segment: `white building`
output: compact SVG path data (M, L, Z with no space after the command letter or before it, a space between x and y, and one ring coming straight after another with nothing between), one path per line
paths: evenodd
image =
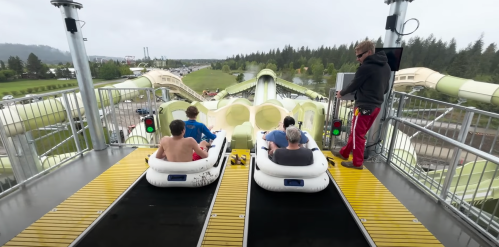
M71 78L75 78L76 77L75 73L75 69L73 68L68 68L69 72L70 70ZM50 73L50 72L54 74L55 76L56 72L56 68L50 68L48 73Z

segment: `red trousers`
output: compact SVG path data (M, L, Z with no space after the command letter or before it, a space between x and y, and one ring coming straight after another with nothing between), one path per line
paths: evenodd
M344 157L348 157L353 149L353 166L362 166L364 158L365 142L366 142L365 136L375 120L380 111L380 108L376 108L372 111L370 115L362 115L357 107L355 107L351 125L351 131L348 140L347 144L340 150L340 154Z

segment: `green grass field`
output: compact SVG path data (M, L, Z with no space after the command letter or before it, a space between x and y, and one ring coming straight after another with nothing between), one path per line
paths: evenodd
M222 90L229 86L233 85L237 83L235 76L225 73L220 70L213 70L206 68L188 74L182 78L183 83L198 93L202 94L202 91L207 89L211 91L215 91L218 88Z
M71 129L68 129L49 136L36 141L35 142L36 149L39 155L42 154L72 135ZM77 152L76 144L72 138L71 140L60 146L53 151L49 155L53 155L62 154L70 152ZM33 130L32 134L35 139L41 136L51 133L53 131L43 130ZM87 137L89 150L91 150L93 147L90 136L89 130L87 128L84 133ZM85 140L82 134L78 134L80 145L83 150L87 147L85 144ZM104 127L104 135L107 143L109 143L107 131L107 128Z
M16 80L16 81L0 83L0 97L1 97L7 94L12 95L16 97L23 97L27 94L32 93L46 93L56 91L64 90L73 88L77 88L77 79L67 80L61 80L51 79L49 80ZM93 82L98 83L103 81L103 79L94 79ZM28 88L32 90L32 92L28 92ZM53 86L53 88L49 88L48 86Z

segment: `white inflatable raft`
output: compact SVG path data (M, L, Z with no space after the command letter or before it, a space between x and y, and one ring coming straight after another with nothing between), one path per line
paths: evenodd
M256 161L256 165L254 175L255 182L261 187L269 191L282 192L300 192L311 193L321 191L327 187L329 183L329 178L327 174L328 163L327 160L312 137L308 133L304 132L309 140L305 147L312 150L313 152L314 163L312 165L300 166L289 166L277 164L270 160L268 154L268 142L262 139L264 132L259 132L257 139L257 143L256 150L257 154Z
M171 162L156 158L156 150L150 157L148 163L150 167L148 169L146 175L147 181L151 184L158 187L200 187L208 185L215 181L219 177L223 160L223 156L226 150L227 145L226 138L226 130L222 130L216 133L216 138L212 141L212 146L208 152L208 157L206 158L190 162Z

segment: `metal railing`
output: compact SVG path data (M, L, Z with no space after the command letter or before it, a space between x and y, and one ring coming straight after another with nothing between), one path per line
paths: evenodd
M499 115L456 104L452 104L403 93L395 92L392 107L394 114L390 119L392 123L383 137L383 144L384 148L381 154L391 166L404 175L414 184L436 200L446 206L446 208L483 234L492 242L499 244L499 211L499 178L499 159L495 144L498 135Z
M5 194L44 174L91 149L82 102L75 89L67 90L8 100L1 101L0 105L4 105L0 112L0 196Z
M329 94L328 106L326 110L326 115L324 133L323 137L324 141L324 147L331 149L337 149L343 146L347 143L351 130L351 125L354 112L354 101L338 100L336 98L336 89L331 87ZM329 129L334 118L342 120L342 130L340 136L336 136L335 138L332 138L332 134Z
M169 93L168 89L164 88L155 89L151 88L98 88L98 96L102 104L101 108L103 113L103 124L108 140L108 144L115 146L156 146L161 136L161 127L157 117L159 106L163 103L169 100ZM156 126L156 132L147 134L143 121L146 115L154 115Z
M182 83L173 80L167 83L174 85L179 88L190 94L193 97L199 100L203 100L204 98L204 97L200 95L193 90L189 87Z

